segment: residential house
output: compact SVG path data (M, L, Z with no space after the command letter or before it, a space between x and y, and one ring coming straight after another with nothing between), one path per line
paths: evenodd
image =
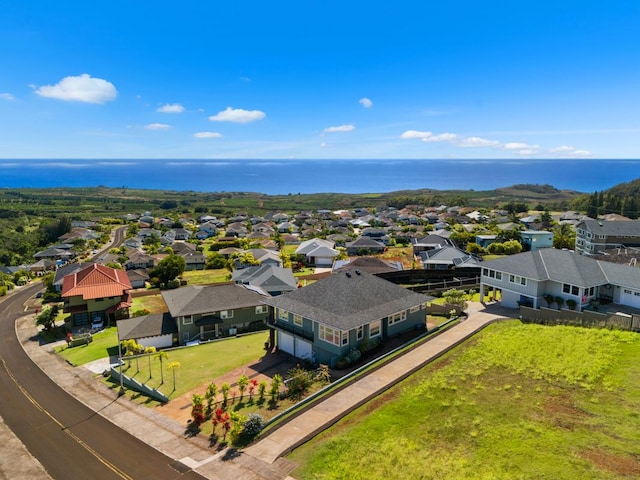
M418 255L423 251L425 251L442 248L446 246L454 246L454 242L448 238L438 234L433 233L421 238L412 238L413 254Z
M604 250L621 246L626 247L635 247L640 246L640 221L609 221L589 219L585 219L576 224L576 232L575 251L581 254L588 255L592 255Z
M333 267L333 272L339 272L356 268L371 274L375 274L391 272L402 271L403 267L402 263L397 261L384 260L378 257L361 256L352 259L344 260L335 260Z
M131 269L126 271L130 282L133 289L144 288L146 287L146 282L148 282L150 277L148 273L145 270Z
M384 243L378 241L371 237L362 236L353 241L346 244L346 253L351 256L358 255L369 255L379 253L384 253L386 247Z
M520 233L520 240L525 250L529 250L534 251L543 248L553 248L554 233L549 231L525 230Z
M420 256L424 269L429 270L472 269L471 275L474 273L480 273L481 260L477 257L469 253L454 246L443 246L445 247L420 252Z
M432 298L411 291L358 269L351 269L329 276L311 285L277 297L264 298L263 302L275 309L271 326L274 330L278 349L299 358L306 359L314 363L323 363L335 368L339 359L358 347L369 348L384 340L411 330L426 328L426 303Z
M339 255L338 251L334 249L334 243L323 239L314 238L303 242L299 245L295 252L296 255L303 255L306 257L308 265L313 265L319 267L330 267L332 264L334 259Z
M77 255L71 250L74 245L68 244L59 244L47 248L35 254L34 257L37 260L45 259L67 261L72 259Z
M231 280L235 283L247 285L260 290L266 294L273 296L279 295L296 289L298 285L297 281L291 269L273 265L265 264L257 266L252 266L239 270L233 271Z
M501 292L501 302L504 307L515 308L522 304L536 308L546 305L545 294L576 302L576 308L581 311L592 300L602 300L640 309L640 268L598 260L569 251L547 248L504 257L484 262L482 271L480 292L482 297L485 293L496 290Z
M193 341L202 341L225 336L231 336L243 332L257 330L265 327L268 316L268 307L261 302L263 296L241 285L229 283L201 286L189 286L176 289L163 291L162 295L170 313L177 326L179 339L179 343L183 345Z
M152 256L143 252L135 250L129 255L128 259L124 264L125 270L140 269L147 269L155 267L155 258Z
M107 323L113 323L120 318L125 318L129 316L128 308L132 305L130 292L132 287L125 271L108 267L98 264L91 264L86 267L64 277L61 296L64 300L64 312L70 314L69 326L72 330L81 327L88 327L95 320L101 320Z
M490 244L495 242L497 238L497 235L493 234L478 234L475 238L475 243L481 247L483 248L487 248Z
M176 324L169 313L159 313L119 320L117 321L118 339L119 342L132 339L144 347L154 347L157 349L172 347L178 343L178 332Z

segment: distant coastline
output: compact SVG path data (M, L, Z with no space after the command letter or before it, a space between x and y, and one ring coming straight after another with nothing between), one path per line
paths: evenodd
M640 159L616 160L573 159L525 160L284 160L138 159L0 159L0 188L108 187L122 187L161 190L215 192L257 192L271 195L305 193L381 193L402 190L430 189L441 190L489 190L521 183L548 184L557 188L588 193L607 189L615 185L640 178Z

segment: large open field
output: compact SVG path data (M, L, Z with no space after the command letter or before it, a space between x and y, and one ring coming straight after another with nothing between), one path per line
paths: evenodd
M374 401L366 405L294 452L289 458L300 465L293 475L296 479L509 479L591 479L595 480L640 478L640 335L628 332L528 325L510 321L491 326L471 341L451 352Z

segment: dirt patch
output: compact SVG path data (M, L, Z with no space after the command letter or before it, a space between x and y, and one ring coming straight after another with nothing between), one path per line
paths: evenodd
M629 455L621 455L602 449L593 448L583 451L581 456L592 463L601 470L607 471L623 477L636 478L640 477L640 458L635 458Z
M546 416L552 421L555 426L566 429L572 430L585 418L591 416L589 413L575 406L570 396L565 394L566 395L554 396L546 401L543 408Z

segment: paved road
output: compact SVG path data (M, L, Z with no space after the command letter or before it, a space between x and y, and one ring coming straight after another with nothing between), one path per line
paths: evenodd
M55 479L149 479L200 479L204 478L124 431L74 398L53 382L29 358L17 339L14 326L17 318L24 315L23 303L39 289L41 285L32 285L5 298L0 307L0 416L33 456L37 458L48 474ZM8 465L12 459L3 457L0 465ZM113 398L113 402L128 401ZM105 404L103 408L108 409L110 404ZM5 478L16 478L8 474Z

